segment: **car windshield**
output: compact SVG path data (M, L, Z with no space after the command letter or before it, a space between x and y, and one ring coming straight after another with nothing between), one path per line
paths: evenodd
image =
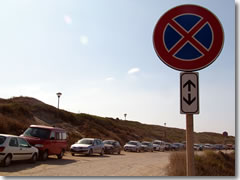
M144 142L141 144L146 145L150 145L150 143Z
M160 145L160 142L155 142L152 144L156 144Z
M137 142L128 142L128 144L135 145L137 145Z
M0 144L3 144L5 141L6 137L2 136L0 136Z
M86 139L82 139L78 141L77 144L85 144L92 145L93 144L93 140Z
M50 134L50 130L49 129L37 128L31 128L33 127L29 128L24 132L24 136L36 137L42 139L49 139Z
M111 141L103 141L104 144L114 145L112 144L115 142Z

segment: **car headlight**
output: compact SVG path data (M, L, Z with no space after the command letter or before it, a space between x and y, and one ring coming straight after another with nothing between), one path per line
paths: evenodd
M42 144L35 144L35 147L38 147L41 148L45 146Z

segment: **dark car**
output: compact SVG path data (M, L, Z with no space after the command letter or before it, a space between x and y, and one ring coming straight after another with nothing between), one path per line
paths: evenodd
M104 145L104 149L106 154L112 154L116 153L120 154L121 152L122 147L121 146L119 142L115 140L105 140L103 141Z
M143 141L141 146L142 150L148 152L149 151L153 152L154 151L153 148L153 144L151 142Z

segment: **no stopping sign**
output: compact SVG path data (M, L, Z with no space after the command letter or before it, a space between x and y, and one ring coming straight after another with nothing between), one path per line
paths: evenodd
M153 42L155 50L160 59L166 64L172 68L177 70L184 71L194 71L202 69L214 62L217 57L220 53L222 49L224 40L224 34L223 29L220 22L216 16L211 12L205 8L195 5L181 5L169 10L160 18L155 27L153 35Z

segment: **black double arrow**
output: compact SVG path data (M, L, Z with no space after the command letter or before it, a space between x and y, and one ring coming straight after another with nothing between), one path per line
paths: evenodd
M188 90L189 94L188 92L188 98L187 100L184 96L183 99L189 106L196 100L196 98L195 96L192 100L191 93L191 87L192 87L196 88L195 84L190 80L188 80L183 86L184 89L187 85Z

